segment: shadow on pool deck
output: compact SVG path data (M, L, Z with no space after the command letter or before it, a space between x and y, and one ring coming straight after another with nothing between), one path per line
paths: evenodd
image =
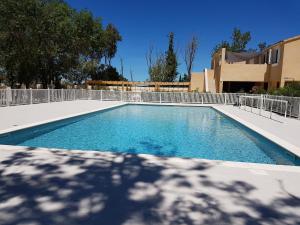
M124 224L213 224L219 225L226 224L300 224L300 199L286 191L282 182L278 181L277 186L281 191L281 196L275 195L266 203L259 199L251 197L251 193L257 191L257 186L244 180L233 180L228 182L212 179L207 171L211 170L216 164L205 162L192 163L181 168L172 166L167 159L161 159L157 164L142 156L126 154L88 153L60 151L50 151L44 154L29 148L28 151L16 151L0 160L0 224L4 225L23 224L73 224L90 225L103 224L107 225Z

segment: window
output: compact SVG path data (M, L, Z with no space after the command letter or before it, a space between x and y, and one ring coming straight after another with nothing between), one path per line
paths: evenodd
M272 52L272 64L276 64L279 63L280 54L280 50L278 49L274 49Z
M263 61L262 62L263 64L267 63L267 55L265 53L263 56Z
M266 63L269 64L270 63L269 60L269 50L266 55Z

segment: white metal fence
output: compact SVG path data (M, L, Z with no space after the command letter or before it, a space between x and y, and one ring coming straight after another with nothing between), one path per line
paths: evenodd
M31 104L45 103L65 101L82 100L118 101L131 102L165 103L180 103L203 104L239 104L239 96L244 96L247 94L239 93L208 93L186 92L124 92L120 91L98 90L72 89L4 89L0 91L0 106L7 106ZM287 101L287 114L288 116L300 118L300 98L292 97L280 96L262 95L263 98L273 99ZM283 115L285 108L280 105L279 101L274 101L272 108L272 111ZM270 106L266 103L263 109L268 110ZM250 106L251 101L246 101L244 104ZM261 97L261 95L250 95L252 96Z
M264 112L269 112L269 117L272 118L272 115L275 111L275 113L284 115L285 117L287 116L288 108L288 101L271 98L267 98L269 97L263 95L259 96L240 96L239 103L239 107L245 109L246 111L249 106L251 112L253 112L254 108L258 110L254 110L260 115Z

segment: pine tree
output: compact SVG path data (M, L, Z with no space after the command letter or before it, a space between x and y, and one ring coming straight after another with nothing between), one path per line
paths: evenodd
M166 53L166 71L165 81L168 82L174 82L177 76L177 68L178 66L177 59L176 55L174 51L174 34L172 31L169 35L169 45L168 50Z

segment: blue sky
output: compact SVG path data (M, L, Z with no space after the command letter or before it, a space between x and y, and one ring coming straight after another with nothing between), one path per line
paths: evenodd
M223 1L175 0L82 0L66 0L70 5L77 9L89 9L96 17L101 17L104 25L111 22L118 28L124 40L119 44L117 56L112 63L119 69L120 65L120 57L124 59L125 73L126 77L129 78L129 70L132 69L135 80L144 80L148 78L145 56L149 45L153 45L156 49L166 51L168 44L167 34L171 31L175 33L175 44L178 51L180 65L179 72L184 73L185 69L184 63L182 57L182 52L188 40L195 34L199 39L199 49L193 71L201 71L206 67L210 67L210 57L211 51L216 44L224 39L228 40L234 27L239 27L243 31L251 31L252 39L248 46L250 48L256 48L258 42L265 41L270 44L286 38L300 34L300 0L287 0L283 1L275 0L257 0L247 1L229 0Z

